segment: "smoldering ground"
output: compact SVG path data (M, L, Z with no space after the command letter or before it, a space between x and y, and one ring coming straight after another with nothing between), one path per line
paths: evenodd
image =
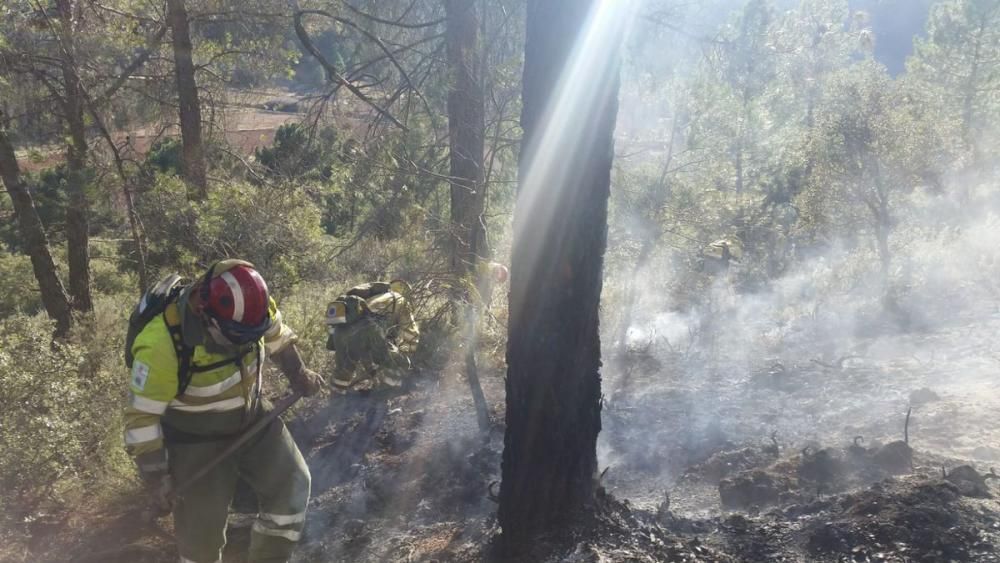
M398 391L332 396L327 405L305 415L291 426L313 473L313 495L302 548L296 555L296 561L384 561L420 560L446 552L456 558L465 552L478 552L492 530L490 522L496 505L489 500L489 484L499 478L499 457L503 433L497 425L486 435L480 434L467 383L451 365L436 373L417 373ZM502 380L495 367L483 366L486 396L494 406L502 399L502 388L494 383Z
M659 272L638 276L640 298L623 346L610 342L610 354L625 350L624 356L613 357L604 371L608 398L600 452L610 491L648 506L657 505L683 471L721 451L747 446L763 447L774 442L787 452L806 447L845 447L859 436L868 443L883 444L902 438L907 410L913 408L908 434L914 447L927 453L978 462L983 470L1000 459L1000 436L990 418L999 403L995 335L1000 323L996 285L1000 269L1000 220L986 180L975 204L952 202L948 196L917 190L903 199L893 270L887 287L878 274L875 252L862 236L853 241L842 241L803 262L762 290L748 292L734 287L741 265L709 282L703 300L684 310L670 302L669 281ZM674 507L696 514L717 513L721 506L714 491L702 491L701 497L674 502Z

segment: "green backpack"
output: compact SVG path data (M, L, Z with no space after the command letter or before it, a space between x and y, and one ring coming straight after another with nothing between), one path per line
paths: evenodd
M160 281L151 289L145 293L130 315L125 342L124 358L126 367L131 371L134 361L132 350L136 338L149 322L158 316L163 315L178 358L178 395L183 394L191 380L193 373L191 366L194 349L185 345L182 334L180 314L177 305L177 300L184 287L181 277L176 274L171 274Z

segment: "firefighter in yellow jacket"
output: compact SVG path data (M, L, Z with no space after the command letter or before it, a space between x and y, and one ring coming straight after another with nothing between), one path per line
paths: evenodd
M189 488L181 498L173 499L172 486L185 482L244 430L268 412L271 405L261 397L262 365L266 357L277 363L295 389L308 396L320 390L323 379L305 367L295 345L296 335L285 325L261 275L248 262L229 259L216 264L196 283L181 286L176 275L160 284L160 293L148 292L133 314L125 356L131 365L130 399L125 418L125 444L137 463L143 481L162 510L172 510L181 562L206 563L221 561L229 508L239 476L246 480L258 495L260 511L252 529L249 561L257 563L287 562L303 529L311 476L302 456L281 420L276 420Z
M409 285L400 280L389 282L373 282L354 287L328 306L326 320L329 332L327 348L335 352L335 368L332 383L338 389L367 390L398 387L410 366L410 358L419 344L420 333L408 299Z

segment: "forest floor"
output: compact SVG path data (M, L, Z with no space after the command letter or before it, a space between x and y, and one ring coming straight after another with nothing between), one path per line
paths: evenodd
M604 474L597 513L563 536L550 538L516 561L1000 561L1000 481L994 479L991 464L1000 465L1000 437L994 418L1000 407L999 359L992 336L1000 332L1000 314L962 321L927 332L864 338L836 359L819 359L808 346L786 348L781 358L707 365L690 358L634 355L609 362L605 370L606 404L599 453ZM313 471L313 495L304 539L293 561L476 561L498 559L492 545L498 530L488 489L499 477L503 424L497 423L485 437L478 431L467 384L455 369L415 378L407 391L388 395L345 396L317 399L290 426ZM110 509L104 519L90 519L86 539L41 560L158 562L175 561L167 529L152 533L131 514ZM252 498L244 494L235 502L225 562L243 562L253 510ZM495 412L503 415L502 371L483 368L484 390Z

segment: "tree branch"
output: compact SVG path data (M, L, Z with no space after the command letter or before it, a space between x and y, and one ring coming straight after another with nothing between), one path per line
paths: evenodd
M445 18L441 18L430 22L414 23L405 23L399 20L395 21L383 19L373 15L366 13L355 7L346 0L340 0L340 3L344 5L348 10L368 20L390 26L411 29L415 29L433 27L445 22Z
M125 83L128 79L146 63L154 52L159 46L167 30L168 26L164 24L151 36L147 42L147 46L136 56L130 64L126 66L113 83L104 92L94 99L94 103L99 106L103 106Z
M310 14L323 16L350 27L363 35L375 43L400 73L409 89L415 92L424 104L426 110L430 113L429 105L420 92L413 83L406 71L395 57L392 52L379 37L368 31L362 28L350 20L332 14L323 10L300 10L296 15L296 22L300 20L301 15Z
M313 11L296 11L294 18L294 26L296 34L304 49L316 59L324 69L330 81L335 81L346 88L353 94L372 108L380 115L386 118L405 131L409 131L408 128L342 76L337 70L323 55L312 42L302 23L302 16Z

